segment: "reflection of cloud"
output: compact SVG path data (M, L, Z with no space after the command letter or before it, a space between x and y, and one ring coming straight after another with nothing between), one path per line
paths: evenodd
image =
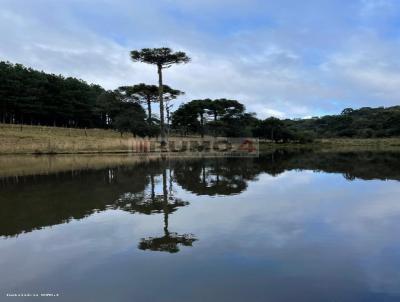
M368 188L364 194L361 187L357 192L358 198L341 209L330 222L341 235L347 237L352 243L352 247L359 255L360 261L364 262L366 271L370 285L377 292L389 292L393 294L400 294L400 290L397 281L400 277L400 273L396 269L400 263L400 258L398 252L399 246L395 239L396 237L400 219L400 205L395 196L399 196L400 192L397 182L391 182L381 186L382 182L375 182L374 189ZM369 181L365 186L372 185Z
M47 275L58 274L61 278L61 273L73 264L74 269L77 276L92 268L114 254L131 249L136 249L136 242L131 238L135 235L139 239L141 234L150 226L155 232L161 225L159 217L137 217L133 220L133 216L123 211L107 211L101 213L97 213L79 221L74 220L67 224L53 226L21 235L17 237L1 241L1 251L0 264L2 268L2 273L6 273L7 277L0 280L0 289L10 289L17 285L27 284L39 281ZM126 230L136 230L133 234ZM78 260L80 265L75 265Z
M233 254L246 257L249 253L258 257L286 254L307 253L321 253L321 261L317 264L321 270L325 265L325 261L333 261L328 255L330 250L345 262L362 270L363 277L370 287L378 292L386 292L399 293L398 284L392 280L398 280L399 274L392 266L400 261L397 253L399 245L396 241L400 218L400 208L397 197L400 193L396 182L368 181L347 182L341 175L328 175L321 173L314 173L309 172L286 172L274 178L261 174L258 182L249 183L249 190L238 196L221 198L211 201L206 198L193 202L194 212L181 213L175 217L175 222L181 224L194 219L194 217L208 217L203 223L194 226L193 232L202 238L202 245L209 244L223 251L228 247ZM201 201L208 204L206 208L201 206ZM293 260L289 258L284 261Z
M397 281L400 276L396 269L400 263L398 252L397 231L400 220L400 209L397 201L399 193L398 182L390 181L346 181L340 174L330 174L292 171L283 173L276 177L261 173L257 181L249 181L248 190L239 195L214 198L193 195L176 186L175 197L190 201L190 205L174 213L168 227L179 234L193 233L200 239L192 249L184 249L176 256L159 253L144 253L137 250L137 241L148 234L159 234L162 224L160 215L145 216L110 210L95 214L82 220L43 229L0 241L1 252L0 265L7 274L7 279L0 280L0 288L11 288L16 284L25 288L38 288L40 282L50 286L53 279L67 288L85 281L85 290L90 292L95 287L102 291L98 284L118 285L121 292L125 293L135 285L134 294L146 292L156 283L160 291L180 282L184 285L182 291L199 291L198 283L202 284L203 300L206 295L214 295L229 285L237 291L247 290L269 298L285 297L293 302L293 296L286 296L288 292L306 297L311 291L312 297L308 301L328 295L336 300L346 300L339 295L348 294L399 293Z

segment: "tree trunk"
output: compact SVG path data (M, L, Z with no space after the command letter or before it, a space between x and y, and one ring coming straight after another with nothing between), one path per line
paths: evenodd
M167 180L166 169L164 165L162 174L163 182L163 203L164 221L164 231L166 236L169 235L168 228L168 199Z
M204 138L204 118L203 113L200 113L200 117L201 129L201 137Z
M170 131L170 110L168 102L166 102L166 107L165 105L166 112L167 128L166 132L169 137Z
M154 175L152 174L150 175L151 189L151 200L154 204L155 198L155 186Z
M163 90L162 69L162 65L158 65L159 85L159 96L158 96L160 108L160 127L161 141L161 145L164 146L166 145L166 135L165 130L164 113L164 109Z
M147 99L148 115L148 124L151 124L151 118L152 114L151 105L151 99L149 96Z

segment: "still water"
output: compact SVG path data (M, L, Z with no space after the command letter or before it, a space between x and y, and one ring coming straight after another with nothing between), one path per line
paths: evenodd
M230 301L400 301L400 154L391 152L353 152L341 153L304 151L300 152L279 151L256 158L195 159L157 158L139 159L125 156L95 157L32 157L0 159L0 189L0 301ZM42 293L58 294L58 297L7 297L7 294L38 294Z

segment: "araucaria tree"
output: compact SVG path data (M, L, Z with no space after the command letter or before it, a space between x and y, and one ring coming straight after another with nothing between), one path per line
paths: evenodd
M160 108L160 125L161 139L162 145L166 143L165 121L164 114L163 85L162 70L170 67L174 64L188 63L191 59L183 52L174 52L169 48L144 48L139 51L135 50L130 53L131 57L134 62L141 62L158 66L157 67L158 77L159 82L158 91L158 96Z
M158 102L158 87L155 85L149 85L142 83L131 86L122 86L118 88L118 91L122 93L129 99L137 100L139 102L146 105L147 109L147 121L149 125L153 124L151 103ZM184 92L179 90L173 89L167 85L163 85L163 99L167 102L177 98L179 96L184 94ZM167 111L168 116L168 110L166 107Z

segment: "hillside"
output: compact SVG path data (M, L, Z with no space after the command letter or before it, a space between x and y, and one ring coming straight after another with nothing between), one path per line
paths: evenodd
M310 133L318 138L347 137L368 138L400 137L400 106L394 106L392 107L385 107L373 108L367 107L356 109L347 108L339 115L330 115L317 118L294 120L285 120L288 128L297 131Z

